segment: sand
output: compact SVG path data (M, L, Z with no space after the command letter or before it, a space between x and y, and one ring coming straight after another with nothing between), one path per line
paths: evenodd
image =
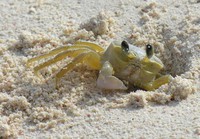
M140 1L122 0L109 1L103 0L99 1L83 0L59 0L55 1L51 0L1 0L0 3L0 115L0 138L116 138L196 138L200 138L200 38L200 4L199 0L180 0L176 1L170 0L148 0ZM165 66L164 74L171 74L173 78L170 83L162 86L158 89L154 91L135 90L121 91L114 90L110 91L102 90L96 87L96 80L98 76L98 71L92 70L85 65L78 65L69 73L62 78L60 88L55 90L55 80L52 76L64 65L72 59L68 58L42 70L38 78L33 72L32 68L45 60L38 61L29 67L26 64L28 59L48 52L63 45L70 45L78 40L84 40L94 42L106 49L112 41L119 41L126 40L130 43L142 48L149 42L155 47L155 53L163 62Z

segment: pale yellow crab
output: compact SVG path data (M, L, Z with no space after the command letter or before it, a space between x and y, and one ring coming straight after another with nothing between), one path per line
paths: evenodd
M147 90L154 90L160 87L160 86L169 82L171 77L170 75L161 75L159 72L164 66L160 59L155 56L153 47L150 44L146 45L146 51L142 49L135 46L129 44L125 41L122 41L121 44L111 43L107 49L105 50L97 44L89 42L77 42L70 46L66 46L55 49L46 54L34 58L28 59L28 64L38 60L54 56L53 58L35 67L34 69L35 75L40 70L67 57L75 58L71 62L64 66L55 76L56 82L56 87L60 79L65 74L71 70L79 63L83 63L87 65L91 68L96 70L100 70L99 75L97 81L97 87L104 89L115 89L126 90L127 88L123 81L127 82L131 85Z

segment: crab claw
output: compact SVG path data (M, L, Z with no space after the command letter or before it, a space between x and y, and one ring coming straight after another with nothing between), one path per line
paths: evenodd
M118 77L113 76L114 73L112 65L107 61L103 64L102 70L101 68L99 75L99 76L97 80L97 87L101 88L102 89L113 89L126 90L127 88L122 81L117 78Z

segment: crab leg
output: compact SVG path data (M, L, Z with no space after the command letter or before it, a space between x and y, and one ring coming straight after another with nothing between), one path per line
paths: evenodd
M84 48L80 49L73 49L65 51L57 55L53 58L39 65L34 68L34 72L37 76L38 75L38 71L45 67L53 64L67 57L75 57L81 53L86 52L84 51L88 51L88 49Z
M170 75L166 75L158 78L154 81L152 87L153 85L153 88L157 89L158 88L162 85L168 83L169 83L169 82L172 77Z
M90 47L98 52L102 52L105 50L103 48L98 45L94 43L88 42L77 41L76 43L75 41L75 45L81 45Z
M150 91L154 90L158 88L162 85L170 82L170 79L173 78L169 75L165 75L165 76L160 77L153 81L153 83L145 85L144 88L146 90Z
M65 76L63 75L65 74L71 70L77 65L75 64L81 63L85 63L89 66L94 69L100 69L101 66L100 61L100 55L97 53L93 51L89 51L91 52L85 52L80 54L76 57L72 60L74 61L72 61L59 71L56 75L56 87L57 87L61 77Z
M55 49L46 54L41 55L37 57L32 58L27 61L27 65L30 66L31 63L45 58L58 54L58 53L63 51L76 49L81 48L87 48L93 50L95 50L95 48L87 46L89 45L84 45L78 44L77 45L67 46L65 46L58 48Z
M55 49L46 54L42 55L41 55L37 57L32 58L27 61L27 65L30 66L31 63L35 61L37 61L44 58L50 57L50 56L58 54L60 52L64 51L68 49L68 47L61 47L56 49Z

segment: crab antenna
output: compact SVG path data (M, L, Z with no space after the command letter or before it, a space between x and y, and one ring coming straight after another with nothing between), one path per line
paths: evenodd
M148 44L146 46L146 53L148 58L151 58L152 57L154 53L154 49L152 45Z

